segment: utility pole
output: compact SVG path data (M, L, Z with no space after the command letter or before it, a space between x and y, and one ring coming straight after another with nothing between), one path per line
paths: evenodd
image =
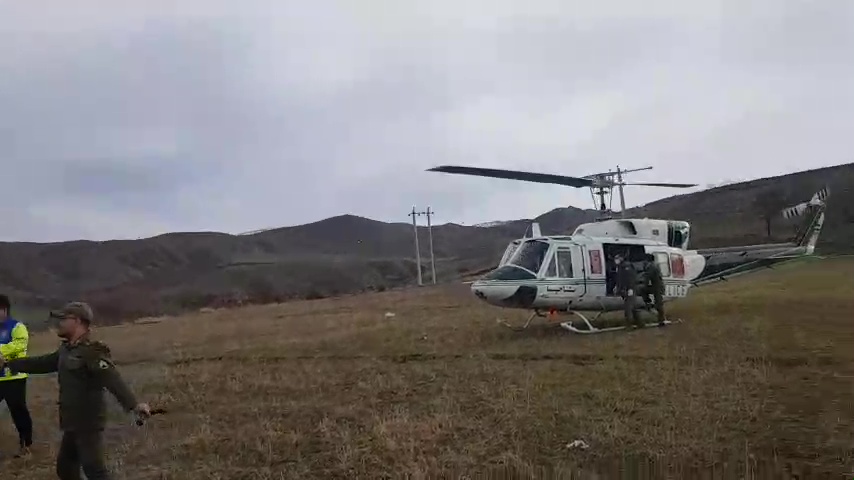
M420 247L419 246L417 225L416 216L422 214L416 211L416 207L414 205L410 214L408 215L412 217L412 221L414 233L414 238L416 259L417 273L418 285L423 286L421 267Z
M421 267L421 262L420 249L418 237L418 230L416 217L424 214L427 218L427 222L429 241L430 256L432 283L434 286L437 282L435 267L435 261L433 245L432 228L432 223L431 219L435 212L428 206L426 211L418 211L414 205L411 212L407 215L412 217L416 255L416 261L418 268L418 285L422 287L423 281Z
M435 267L435 263L433 245L432 228L431 217L435 212L432 211L430 206L428 206L426 212L429 240L430 258L431 264L431 268L432 282L434 285L437 283Z

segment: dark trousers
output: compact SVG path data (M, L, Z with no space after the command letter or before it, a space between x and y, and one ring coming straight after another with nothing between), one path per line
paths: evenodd
M111 477L104 461L103 432L99 430L85 430L83 431L65 431L63 435L56 462L56 473L60 480L82 480L81 473L85 474L87 480L109 480Z
M27 386L27 378L22 379L8 380L0 381L0 404L5 400L13 422L19 435L20 447L30 447L33 442L33 426L31 416L29 412L26 400Z
M661 288L649 287L643 291L642 296L645 304L649 305L652 304L656 310L659 323L664 323L665 319L665 314L663 302L663 296L661 292Z
M636 305L636 298L635 294L629 295L624 290L621 294L624 304L624 313L627 326L633 326L631 325L639 326L643 324L639 317Z

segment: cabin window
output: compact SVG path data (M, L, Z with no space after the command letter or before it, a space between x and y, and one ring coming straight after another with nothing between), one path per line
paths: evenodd
M565 278L573 278L572 261L572 252L569 250L559 250L555 252L555 257L558 268L558 276Z
M683 278L685 273L684 268L684 260L681 254L671 254L671 264L672 276L678 278Z
M658 252L653 254L657 265L659 268L663 277L671 277L671 270L670 259L667 253L662 252Z
M601 253L599 250L589 250L590 262L590 270L591 274L598 275L602 274L602 270Z

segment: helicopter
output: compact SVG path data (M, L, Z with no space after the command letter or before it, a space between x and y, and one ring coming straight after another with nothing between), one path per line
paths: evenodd
M627 183L622 179L625 174L645 170L653 167L604 172L580 177L478 167L440 166L427 171L527 181L591 189L591 196L598 205L599 215L596 221L580 224L571 235L543 235L537 222L533 222L524 237L510 242L497 266L471 284L472 293L480 300L495 306L533 311L521 329L504 324L519 331L527 328L535 318L568 313L580 318L582 325L577 326L571 321L560 322L561 327L573 333L591 334L622 330L627 326L597 326L599 318L605 313L624 310L623 299L615 292L616 278L615 256L620 255L638 269L651 253L663 275L665 303L686 297L692 288L727 279L798 258L813 255L824 221L828 187L822 188L809 200L784 209L780 213L786 219L800 219L801 224L791 242L695 250L689 248L691 226L687 221L644 218L626 218L624 185L681 188L690 188L698 185L679 183ZM615 186L622 206L617 219L610 207ZM649 309L641 298L636 298L636 307ZM663 325L673 323L668 318ZM658 326L656 322L647 326Z

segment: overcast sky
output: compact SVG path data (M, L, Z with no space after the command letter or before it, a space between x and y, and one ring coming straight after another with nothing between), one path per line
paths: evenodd
M630 179L714 184L854 161L854 2L849 0L623 1L525 0L359 0L336 2L321 0L223 0L51 1L0 2L0 164L3 172L2 241L131 238L178 230L241 231L305 223L346 212L387 221L404 221L413 203L436 210L435 222L473 223L534 216L558 206L592 207L588 190L425 172L431 166L453 164L532 170L580 176L617 167L656 167ZM632 205L682 192L636 187L626 192Z

